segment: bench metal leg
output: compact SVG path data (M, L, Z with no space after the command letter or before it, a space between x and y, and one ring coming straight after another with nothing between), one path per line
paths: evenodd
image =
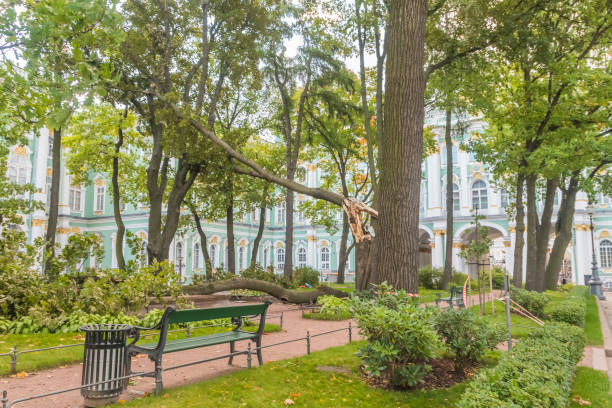
M230 354L232 354L229 358L229 360L228 365L232 365L233 359L233 354L235 351L235 342L231 341L230 344Z
M263 365L262 351L261 348L261 339L257 339L256 341L257 353L258 362L260 366Z
M155 375L156 391L156 395L160 396L163 391L162 372L161 357L160 359L155 361Z

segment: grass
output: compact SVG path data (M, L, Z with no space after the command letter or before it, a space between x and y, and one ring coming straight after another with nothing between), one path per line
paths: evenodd
M513 338L519 338L524 337L532 330L540 326L528 318L527 318L511 312L511 330ZM504 304L496 301L495 304L495 313L492 314L491 302L487 302L485 305L485 315L484 317L489 324L499 327L503 327L505 330L506 324L506 316ZM469 308L475 313L480 313L480 306L477 304Z
M357 350L365 342L359 342L332 348L302 357L267 363L263 366L237 372L196 384L170 389L161 397L149 396L122 404L131 407L241 407L258 408L285 407L285 400L290 399L294 402L293 406L302 408L327 407L349 408L412 407L424 406L431 408L453 406L452 402L458 400L465 388L466 384L458 384L447 389L400 392L375 389L363 382L359 372L360 360L355 354ZM332 366L347 371L344 373L317 370L319 366ZM496 355L487 361L489 365L495 364Z
M346 311L341 311L339 317L337 313L327 314L328 313L312 312L304 313L302 318L309 319L319 320L334 321L339 321L353 318L350 312L345 310Z
M587 401L591 403L589 406L592 408L606 408L612 406L612 396L610 393L610 384L609 379L605 372L586 367L578 367L577 369L572 388L569 407L574 408L585 406L584 402L581 405L579 402Z
M83 360L83 346L76 346L62 349L40 351L18 355L17 366L17 372L31 372L79 362ZM70 344L82 343L85 338L83 333L57 333L53 334L14 334L0 335L0 353L9 352L16 344L19 351ZM190 331L192 336L196 336L217 333L230 329L226 327L207 327ZM0 360L0 376L10 375L10 356L2 356ZM264 331L269 332L276 332L281 330L280 326L273 324L266 324ZM177 332L168 334L168 339L176 339L185 337L185 332ZM158 340L157 336L142 338L141 343L154 342ZM251 331L257 330L258 325L244 326L244 330Z
M596 298L595 296L591 295L587 297L586 319L585 322L584 330L587 340L587 345L603 345L603 337Z

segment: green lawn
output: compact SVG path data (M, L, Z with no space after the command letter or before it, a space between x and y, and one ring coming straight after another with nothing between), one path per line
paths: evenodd
M132 407L247 407L254 408L285 407L285 399L291 399L296 407L327 407L366 408L425 407L429 408L453 406L453 401L457 401L465 388L465 384L459 384L447 389L401 392L389 391L372 388L363 382L359 372L360 360L355 354L359 345L365 343L357 342L345 346L337 347L314 353L308 356L268 363L263 366L241 371L196 384L170 389L161 397L150 396L123 404ZM321 366L334 367L347 372L346 373L317 370ZM495 356L487 361L490 365L494 364ZM173 375L169 371L166 376Z
M511 329L513 338L520 338L525 336L533 329L539 327L539 325L527 318L515 313L511 313ZM485 305L485 319L492 325L506 329L506 318L505 307L503 303L496 301L495 304L495 314L492 314L491 302L487 302ZM475 313L480 314L480 306L477 304L469 308Z
M603 345L603 337L597 304L596 297L590 294L587 299L586 319L584 329L587 340L587 345Z
M576 408L586 406L593 408L607 408L612 406L612 396L610 393L610 384L609 379L605 372L586 367L578 367L575 376L570 399L570 408ZM584 400L590 402L590 405L585 404Z
M78 346L54 350L49 350L23 354L18 355L17 372L31 372L78 362L82 361L83 355L83 346ZM63 334L57 333L55 334L16 334L0 335L0 353L9 352L15 344L20 351L62 345L80 343L84 342L84 333L75 333ZM225 327L211 327L192 330L190 335L195 336L216 333L230 329ZM10 375L10 356L2 356L0 360L0 376ZM275 332L281 330L280 326L273 324L266 324L265 332ZM185 337L185 332L169 333L168 339L173 339ZM142 343L157 341L157 336L143 338ZM245 326L244 330L255 331L258 326Z

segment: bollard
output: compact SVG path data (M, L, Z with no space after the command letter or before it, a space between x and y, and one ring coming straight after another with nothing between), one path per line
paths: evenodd
M311 348L310 339L310 335L309 331L307 331L306 336L307 353L308 355L312 352L310 350Z
M186 333L187 337L191 337L191 328L190 324L188 324L186 329Z
M281 312L280 317L280 327L282 331L283 325L283 312Z
M17 350L17 345L14 345L14 346L11 351L11 356L10 369L11 373L15 373L16 372L17 364L17 359L18 355Z
M251 368L252 363L251 348L251 344L249 341L247 351L247 367L250 368Z
M341 312L340 308L337 308L337 319L340 320L342 319L340 319L341 317Z
M2 404L2 408L7 408L8 397L7 396L7 392L5 389L2 394L2 401L1 399Z
M349 343L353 342L352 341L352 322L349 321L348 328Z
M508 351L510 352L512 349L512 334L511 330L510 303L510 292L509 279L508 275L505 275L505 279L504 283L505 289L505 295L506 317L506 323L508 334Z

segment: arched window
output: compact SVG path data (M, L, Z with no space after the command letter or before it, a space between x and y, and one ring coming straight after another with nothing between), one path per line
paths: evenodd
M210 258L212 267L215 268L217 267L217 258L218 248L216 244L211 244L210 247Z
M506 208L508 207L509 197L508 193L506 189L501 189L500 193L501 203L502 208Z
M320 253L321 269L324 270L329 270L330 268L330 253L329 248L325 247L322 247Z
M287 203L283 202L277 206L276 211L276 223L278 224L282 224L285 222L286 218L286 204Z
M601 267L604 268L612 268L612 242L606 239L601 241L599 247Z
M472 209L487 209L488 207L487 187L483 180L477 180L472 186Z
M276 250L277 266L276 264L277 269L284 269L285 256L285 252L284 248L279 248Z
M193 252L193 269L195 269L200 268L200 245L197 241L194 245Z
M29 164L27 158L19 154L15 154L9 162L8 167L8 177L10 182L16 183L20 185L25 185L28 181L28 172Z
M246 265L246 247L244 246L240 246L239 249L239 269L240 271L245 269Z
M175 248L175 260L177 263L177 265L183 262L183 246L181 242L177 242Z
M306 265L306 261L307 257L306 248L302 247L301 247L299 248L298 249L298 267L305 267Z
M457 184L453 183L453 191L452 195L453 203L453 211L459 211L460 209L460 195L459 188ZM445 187L442 200L443 206L443 208L446 209L446 185Z
M265 247L263 251L263 265L262 263L263 268L267 268L269 261L269 248Z

